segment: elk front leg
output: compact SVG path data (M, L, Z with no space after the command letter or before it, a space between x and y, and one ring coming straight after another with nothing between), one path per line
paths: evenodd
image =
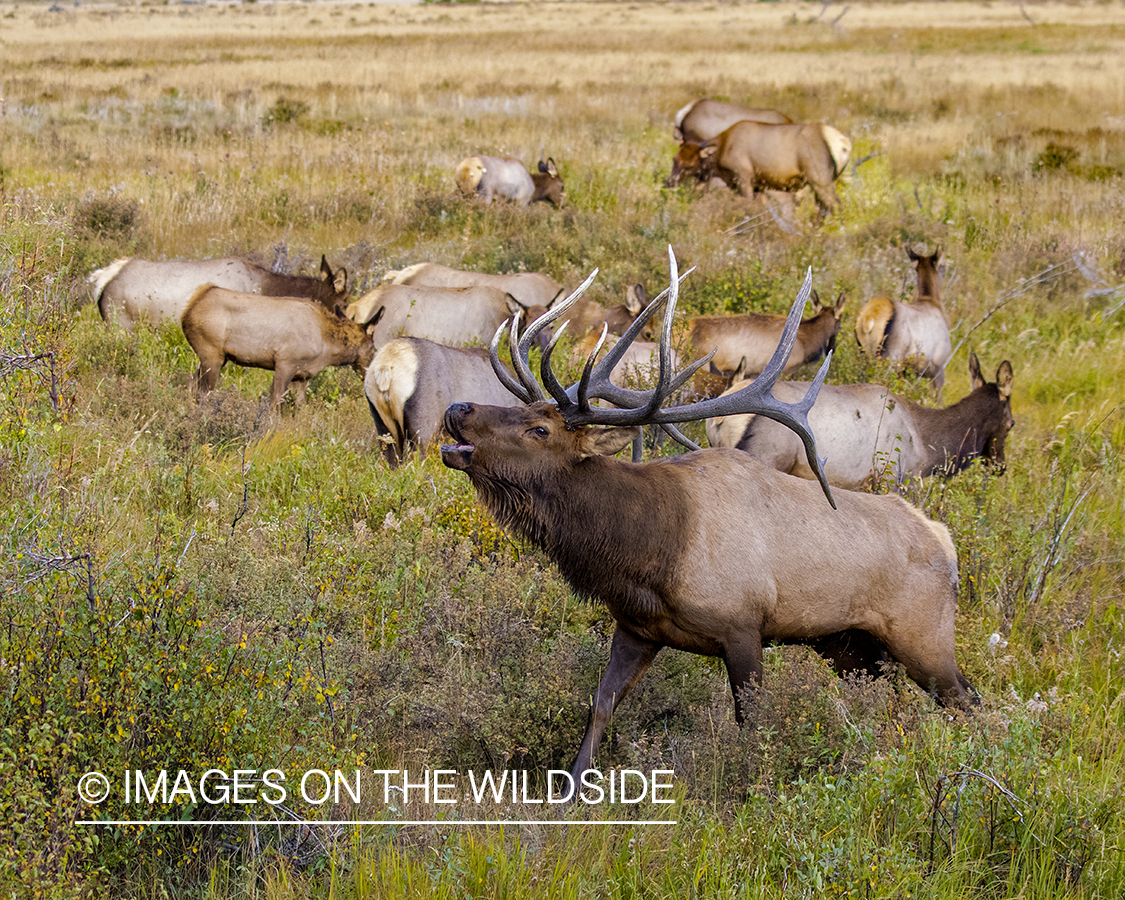
M746 691L755 689L761 683L763 674L761 637L759 633L733 635L724 648L723 658L726 666L734 700L736 721L740 726L743 722L745 717L741 695Z
M612 641L609 664L594 696L586 732L571 771L574 787L579 784L582 773L591 767L594 753L599 745L614 709L621 700L634 686L650 665L663 645L635 637L619 626L616 630Z

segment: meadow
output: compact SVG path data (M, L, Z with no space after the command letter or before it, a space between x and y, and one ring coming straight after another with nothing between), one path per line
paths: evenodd
M1119 3L557 3L396 5L355 3L87 4L0 3L0 893L44 897L927 897L1116 898L1125 895L1125 607L1125 6ZM607 657L612 623L606 611L574 595L539 552L507 537L477 504L467 479L431 456L391 470L382 460L359 377L329 369L311 383L307 404L272 420L263 404L270 373L230 366L202 403L188 391L196 360L177 327L118 333L101 322L85 277L114 259L243 256L283 271L314 275L322 255L347 270L355 297L392 269L427 260L482 271L542 270L571 287L599 267L592 297L614 302L637 280L653 295L667 283L667 246L694 272L683 287L680 312L786 311L809 267L822 298L846 292L848 306L829 381L873 380L932 405L930 387L859 355L850 331L864 299L913 292L907 249L943 249L945 302L954 338L944 402L966 395L970 350L990 378L1005 359L1015 372L1006 473L981 468L908 486L908 498L951 529L960 561L958 661L982 697L972 715L943 710L900 673L878 680L839 680L817 656L797 648L771 649L750 722L738 729L722 664L667 649L615 716L598 758L600 769L671 770L675 803L559 808L518 802L404 803L373 770L527 771L533 796L543 796L547 769L568 768ZM701 95L781 109L797 120L828 122L854 140L838 212L821 223L809 198L788 222L734 193L666 189L675 110ZM452 170L474 152L555 159L567 187L564 208L484 206L456 195ZM129 802L120 789L124 772L270 770L288 773L286 803ZM304 803L292 789L299 772L364 772L363 799ZM111 776L110 798L95 807L80 800L78 778L93 770ZM89 818L195 821L191 827L78 824Z

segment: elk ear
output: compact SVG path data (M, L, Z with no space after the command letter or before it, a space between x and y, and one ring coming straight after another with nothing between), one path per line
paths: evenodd
M627 287L626 292L626 308L630 315L635 318L643 309L646 303L646 294L642 284L637 283Z
M844 292L841 292L834 307L834 313L837 319L840 317L844 308L846 300L846 296Z
M815 315L824 309L820 302L818 293L814 288L811 292L810 297L812 310L812 314Z
M1001 399L1006 399L1010 397L1012 389L1013 377L1013 373L1011 365L1009 361L1005 360L999 367L997 373L997 385Z
M546 173L554 177L558 177L557 169L555 164L553 158L548 158L546 166Z
M587 434L585 443L586 455L614 456L630 444L641 435L641 429L635 426L630 427L615 427L599 429L591 429Z
M337 294L344 294L347 290L347 272L345 268L341 268L336 271L333 281L333 285L334 289Z
M719 148L714 144L705 144L700 147L699 152L700 161L710 161L716 154Z
M326 260L326 256L322 254L322 258L320 268L324 281L329 282L333 281L333 274Z
M969 371L971 383L971 389L974 390L984 386L985 382L982 376L978 358L974 352L970 354L969 365Z
M930 258L931 263L936 267L941 258L942 254L942 249L940 245L935 249L935 251Z
M908 246L906 250L909 259L913 262L918 262L920 258L914 251L912 247Z

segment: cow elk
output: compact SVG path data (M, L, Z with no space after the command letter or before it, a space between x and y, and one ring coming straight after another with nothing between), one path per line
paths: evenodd
M957 474L978 458L998 473L1004 472L1006 436L1014 424L1010 404L1013 376L1011 364L1005 359L997 370L995 383L985 383L976 354L971 355L969 365L972 392L956 403L942 409L922 407L876 384L825 385L808 417L819 451L826 455L824 471L831 485L851 489L872 488L890 479L899 485L908 478ZM739 415L707 420L707 435L712 447L728 447L746 451L771 468L806 479L817 477L804 458L801 445L791 431L760 415ZM782 401L793 401L805 393L809 385L795 382L779 382L772 395Z
M952 354L952 349L948 323L942 302L940 273L938 267L941 249L928 256L916 254L910 247L906 251L917 272L917 292L913 302L894 301L883 295L869 300L858 313L856 324L856 338L863 352L873 357L880 357L904 363L907 368L931 380L939 399L944 381L945 366Z
M739 121L747 121L765 124L790 124L792 120L776 109L747 107L712 99L698 99L684 106L676 114L673 135L677 143L689 142L702 143L715 137Z
M613 458L643 425L675 423L720 415L759 413L798 431L811 467L821 472L807 416L827 370L827 359L805 397L795 403L777 402L770 393L791 353L812 272L792 307L777 352L758 380L735 393L687 405L662 407L663 402L690 379L704 359L672 375L669 346L678 282L675 260L670 251L672 282L602 360L592 353L578 383L564 388L551 369L552 343L542 357L540 386L531 372L527 354L539 323L532 323L512 349L516 378L499 364L499 331L491 344L496 374L526 405L513 408L454 403L444 417L453 442L441 448L444 464L467 475L485 506L501 524L545 551L576 592L605 603L616 622L608 668L594 694L588 727L570 773L573 786L590 766L610 716L664 646L724 659L740 724L751 693L762 677L762 647L767 642L811 644L841 671L876 671L884 653L901 663L911 677L944 704L967 706L971 689L955 660L956 554L948 531L896 496L837 492L834 511L823 500L830 489L771 470L747 454L716 448L636 465ZM614 386L608 374L666 295L669 299L663 325L657 386L645 392ZM560 317L592 280L593 275L551 315ZM595 398L613 403L613 408L594 406Z
M537 173L531 174L519 160L509 157L473 156L463 160L455 169L455 180L462 193L481 197L487 205L495 198L508 199L523 207L541 200L550 202L557 207L561 205L564 189L562 180L559 176L553 159L539 162Z
M456 288L390 284L379 284L347 309L348 318L368 327L377 348L401 336L422 338L448 345L487 343L498 326L523 308L511 295L490 286Z
M103 320L131 331L140 320L155 326L167 320L179 323L189 300L202 285L209 284L239 292L284 297L301 297L315 300L330 310L342 309L347 302L347 273L343 267L333 272L322 255L320 278L282 275L237 258L188 261L151 261L139 259L121 259L89 275L88 280L94 287L94 298Z
M563 287L551 277L541 273L525 272L506 274L490 274L458 270L434 263L428 262L413 265L401 270L389 272L384 276L383 281L393 284L440 287L461 288L480 286L495 288L512 296L524 309L536 306L549 307L562 293Z
M836 129L824 124L793 124L771 125L741 120L712 139L699 143L688 141L682 143L674 159L671 175L665 182L666 187L677 187L686 177L695 177L700 184L707 185L714 178L720 178L729 188L751 198L760 190L796 192L807 186L812 190L822 215L832 211L839 205L833 182L843 173L851 151L851 141Z
M296 403L304 402L308 380L328 366L354 366L362 376L374 356L374 347L364 328L335 311L329 311L319 304L302 298L269 297L232 291L204 284L189 301L182 318L183 333L201 361L195 382L201 396L215 388L223 366L229 361L242 366L267 369L274 372L270 396L271 410L277 410L290 383L296 383Z
M689 342L697 353L714 349L710 372L700 372L694 383L696 394L702 397L717 395L739 376L755 375L765 370L776 348L786 323L786 317L778 314L752 314L696 316L689 320ZM782 374L788 374L803 365L818 360L834 348L845 304L845 295L841 292L834 305L821 305L817 293L812 291L812 315L800 322L789 358L785 362Z
M487 349L450 347L419 338L397 338L379 349L364 378L364 389L378 433L383 440L383 456L393 468L414 448L423 453L444 435L444 411L455 401L504 406L516 405L520 403L495 376Z

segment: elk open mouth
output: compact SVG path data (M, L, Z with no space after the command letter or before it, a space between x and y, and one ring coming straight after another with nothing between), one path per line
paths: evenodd
M442 462L447 466L459 470L465 470L470 466L475 445L464 441L460 427L462 415L456 404L445 411L444 424L446 430L453 439L454 443L441 445Z

